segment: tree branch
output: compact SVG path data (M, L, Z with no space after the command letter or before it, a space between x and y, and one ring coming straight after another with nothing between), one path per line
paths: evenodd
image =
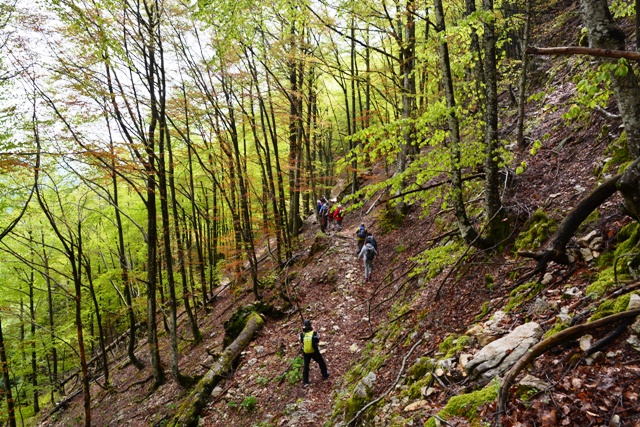
M636 61L640 62L640 53L623 50L614 50L595 48L583 47L577 46L561 47L541 48L530 46L526 49L526 54L537 55L585 55L598 57L619 58L624 58L632 61Z

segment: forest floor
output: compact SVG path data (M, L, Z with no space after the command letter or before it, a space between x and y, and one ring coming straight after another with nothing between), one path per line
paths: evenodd
M343 231L322 236L312 216L307 219L297 246L303 254L298 262L279 274L273 283L288 283L286 292L300 310L292 310L281 320L267 318L263 329L243 353L233 373L219 384L202 414L199 426L281 426L314 427L331 425L334 404L341 392L353 386L353 378L344 374L358 361L380 326L397 321L404 333L386 347L387 357L377 371L373 393L377 398L394 385L402 366L409 366L422 356L437 354L439 344L450 334L463 334L474 324L487 320L507 303L519 277L536 267L534 261L516 256L512 240L505 242L506 249L494 254L472 253L463 264L451 259L453 270L446 269L427 281L407 275L417 265L413 257L430 248L449 243L456 232L451 212L434 206L428 214L416 204L397 228L389 230L383 216L384 202L369 210L377 195L358 211L351 211L344 220ZM579 60L535 57L532 66L536 74L551 79L540 82L553 87L543 105L533 101L527 106L528 136L543 143L536 155L518 150L512 165L528 164L523 174L505 179L504 206L516 232L540 208L558 223L596 184L610 145L621 134L620 121L595 112L583 124L567 123L562 117L576 86L566 74L581 71ZM627 344L627 331L608 345L599 358L588 360L573 357L580 352L578 341L570 341L540 356L527 372L549 383L548 389L523 399L511 394L503 421L505 426L640 426L640 409L638 398L640 379L640 353ZM147 365L140 372L126 361L122 347L111 367L111 390L92 385L92 418L95 426L162 426L172 417L187 391L170 378L168 334L161 329L161 353L168 378L166 384L152 392L147 345L142 339L136 353ZM578 257L572 266L550 265L542 295L547 304L540 308L533 297L525 300L502 319L499 326L508 331L528 321L537 321L546 332L562 316L571 316L594 304L584 293L598 272L597 261ZM212 354L222 351L223 324L239 306L253 302L253 294L225 287L208 311L197 310L205 342L198 345L191 344L185 316L181 317L180 367L184 374L201 375L214 363ZM302 387L300 367L291 363L301 350L297 340L304 318L309 318L321 336L321 346L331 377L323 382L318 367L312 362L309 387ZM421 410L406 410L411 401L401 401L394 411L405 418L407 426L419 426L445 406L449 398L479 386L465 377L435 385L435 391ZM597 256L614 248L618 231L631 220L621 213L619 198L613 197L598 209L598 217L579 230L577 238L594 231L601 240ZM362 262L356 259L355 228L363 221L377 238L380 255L376 258L372 281L364 284ZM40 426L83 426L82 395L78 395L66 408L40 420ZM515 140L514 119L508 106L501 112L502 139ZM402 318L388 319L391 306L411 300L411 307ZM376 166L365 177L364 185L386 178L385 171ZM491 405L479 409L481 421L491 422L496 407ZM479 350L480 345L472 341L463 351L470 354ZM561 28L574 32L580 25L569 21ZM448 425L469 426L465 420L453 418ZM425 337L408 358L403 361L420 337ZM549 37L569 39L567 35L551 32ZM595 341L608 331L598 331ZM569 246L578 251L576 239Z

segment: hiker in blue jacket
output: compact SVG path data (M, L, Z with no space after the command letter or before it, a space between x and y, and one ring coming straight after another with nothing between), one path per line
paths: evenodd
M363 222L356 230L355 235L356 233L357 250L358 254L360 253L365 243L365 240L367 236L367 231Z
M360 251L358 258L359 259L362 257L364 260L364 266L365 282L371 282L371 275L373 263L374 258L378 253L376 249L369 239L364 245Z
M317 332L313 330L310 319L303 322L303 331L299 336L299 340L302 344L303 360L304 360L303 371L303 385L306 386L309 384L309 364L311 359L315 360L318 364L323 378L325 381L329 376L325 362L318 348L319 340L319 336Z

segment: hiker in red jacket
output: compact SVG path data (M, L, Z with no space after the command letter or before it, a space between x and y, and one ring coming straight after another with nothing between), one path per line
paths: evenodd
M340 203L333 211L331 214L332 220L333 218L334 229L337 229L337 231L341 231L342 229L342 221L344 216L343 209L342 205Z

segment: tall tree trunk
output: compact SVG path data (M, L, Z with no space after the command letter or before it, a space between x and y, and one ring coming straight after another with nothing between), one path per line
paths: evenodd
M640 84L632 66L626 63L627 67L626 72L611 72L610 77L624 125L624 129L627 137L627 147L630 153L635 160L624 172L618 183L618 188L623 196L627 213L637 221L640 221L640 160ZM591 47L613 50L625 50L625 38L624 33L613 20L606 0L583 0L581 9L583 18L589 31L589 41Z
M53 388L60 393L62 393L58 378L58 358L56 345L54 315L53 299L49 261L49 256L46 250L44 238L44 232L41 231L42 254L44 273L44 279L46 284L47 292L48 316L50 347L50 351L52 360L51 364L50 375L53 386Z
M498 240L503 217L500 193L499 160L501 156L500 151L500 144L498 132L497 68L496 55L495 20L493 16L493 0L483 0L483 9L488 16L484 21L484 37L485 57L484 65L486 90L485 95L486 108L485 117L485 164L484 168L485 174L485 211L488 223L486 236L488 240Z
M113 186L112 202L114 207L116 224L118 237L118 245L117 250L119 263L124 290L128 323L129 333L127 348L127 354L130 362L138 369L142 369L144 365L135 355L136 329L136 321L135 312L133 308L133 302L131 285L129 273L129 262L126 254L125 247L124 234L119 202L118 184L115 166L115 154L112 140L110 143L111 152L113 156L111 170L112 188Z
M442 79L448 111L448 117L450 146L451 156L451 197L458 226L462 238L467 245L482 246L484 242L470 222L467 215L463 196L462 181L462 175L460 167L461 159L459 122L457 114L457 110L449 57L448 44L444 35L446 30L444 13L442 4L442 0L435 0L434 5L436 20L436 29L439 33L443 33L439 37L439 48L440 66L442 74Z

